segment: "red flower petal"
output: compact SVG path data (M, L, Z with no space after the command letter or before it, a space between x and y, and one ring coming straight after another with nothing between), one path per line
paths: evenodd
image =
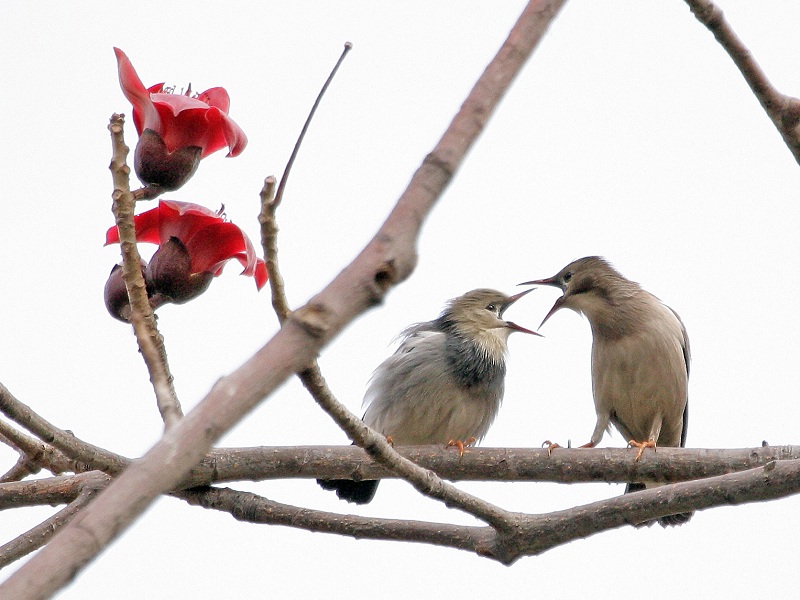
M137 241L165 245L173 236L182 242L191 258L191 274L207 272L217 276L221 273L226 262L232 259L237 259L244 268L242 275L254 277L258 289L262 288L269 279L264 260L257 258L254 246L245 233L237 226L232 223L226 222L212 210L197 204L166 200L160 200L158 207L134 216ZM106 235L106 244L119 242L117 227L108 228Z
M188 247L197 233L208 226L224 222L224 219L215 212L203 206L193 203L165 200L161 200L158 207L160 220L159 225L159 236L161 244L166 243L170 237L176 237Z
M156 208L149 210L134 217L137 241L158 244L164 244L172 237L177 237L182 243L187 244L197 231L211 224L224 222L224 219L208 208L196 204L169 200L161 200ZM106 245L119 242L118 232L115 225L106 232Z
M214 107L225 113L229 113L230 101L229 95L223 87L215 87L207 90L198 95L198 99L206 103L209 107Z
M210 225L198 231L188 244L187 249L192 259L192 272L210 272L217 276L221 273L226 262L231 259L237 259L244 268L241 274L255 278L259 290L267 281L266 268L262 260L258 259L253 246L249 239L239 227L231 223L226 222Z
M247 143L247 137L238 125L227 114L230 104L229 94L223 87L211 88L194 97L177 94L163 93L163 83L145 88L127 56L119 48L114 48L117 57L120 82L124 93L133 106L133 118L137 131L141 135L144 129L151 129L161 136L170 153L187 146L201 147L201 159L225 147L229 148L228 156L236 156L243 151Z
M139 135L146 127L158 131L160 130L160 118L151 99L150 92L144 86L127 56L123 51L115 47L114 51L117 59L119 80L124 94L133 107L133 118Z

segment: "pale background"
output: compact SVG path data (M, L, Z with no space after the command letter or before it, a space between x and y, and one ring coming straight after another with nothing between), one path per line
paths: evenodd
M119 248L101 246L111 219L108 119L113 111L131 113L117 83L113 45L126 51L147 86L162 81L200 91L221 84L231 93L231 114L251 139L246 151L236 160L213 154L184 188L165 197L225 208L258 244L258 194L265 175L280 175L306 113L346 40L354 44L308 135L279 214L281 262L291 303L297 307L327 283L368 241L511 28L523 2L286 3L139 2L132 4L96 2L0 4L0 136L0 256L5 283L0 290L0 381L45 418L86 440L132 457L145 453L163 429L130 328L108 317L102 302L102 288ZM423 229L418 270L383 305L354 323L323 354L320 365L335 394L357 413L369 373L392 349L391 340L407 323L436 317L444 301L475 287L492 286L512 293L520 281L552 275L573 258L599 253L681 313L691 337L693 354L688 441L691 447L745 447L799 443L798 200L800 169L728 57L681 1L576 1L568 2ZM771 503L701 512L682 529L618 529L506 567L467 553L412 544L380 543L237 522L228 516L162 498L60 596L64 598L464 598L777 597L796 589L799 497ZM504 407L483 446L538 446L545 438L585 443L594 424L589 375L590 329L584 319L565 311L544 326L545 339L513 335ZM232 263L204 296L186 306L161 308L159 319L183 408L191 409L218 379L239 365L277 330L266 290L259 293ZM721 1L725 13L780 90L800 95L800 48L796 39L800 2ZM293 380L221 441L231 446L347 443L345 437ZM238 485L282 502L360 514L474 522L418 495L404 482L384 482L371 506L347 506L309 480ZM621 485L469 484L458 484L508 508L539 513L621 494ZM509 318L536 328L558 293L542 288L508 311ZM46 507L0 514L0 541L7 541L53 512ZM137 138L131 121L125 135L132 148ZM2 448L3 471L16 456ZM602 444L621 446L616 433Z

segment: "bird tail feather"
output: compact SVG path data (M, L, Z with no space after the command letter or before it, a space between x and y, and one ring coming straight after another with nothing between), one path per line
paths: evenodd
M318 479L317 482L323 489L330 490L335 490L338 497L343 500L357 504L367 504L372 500L376 492L380 480L373 480L355 481L347 479L334 479L330 480Z

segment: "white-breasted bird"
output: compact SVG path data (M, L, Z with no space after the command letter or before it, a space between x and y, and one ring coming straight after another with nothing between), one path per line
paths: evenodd
M489 289L476 289L450 301L437 319L412 325L401 333L402 341L396 351L374 371L364 398L366 410L362 420L369 426L390 439L395 446L435 444L456 445L463 453L463 447L484 437L497 414L503 397L506 366L507 338L514 331L540 335L503 318L504 311L531 289L511 296ZM336 490L338 498L364 505L373 499L379 480L354 481L347 479L317 480L323 488Z
M598 444L612 423L630 445L638 448L637 461L646 447L685 447L688 416L688 383L690 360L690 347L685 327L677 313L634 282L627 279L602 257L590 256L573 261L553 277L527 282L521 285L548 285L560 288L563 293L542 321L542 325L560 308L568 308L585 315L589 321L593 336L591 369L593 393L597 419L591 439L584 447L592 447ZM690 519L692 512L659 518L662 526L682 524ZM644 489L644 484L634 483L626 486L626 493Z

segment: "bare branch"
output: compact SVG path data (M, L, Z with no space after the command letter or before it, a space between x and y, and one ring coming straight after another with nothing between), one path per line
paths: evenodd
M633 494L628 494L565 510L542 515L516 514L516 528L497 530L491 527L471 527L446 524L363 517L311 510L278 503L251 493L225 489L211 488L201 491L190 490L175 494L192 504L231 513L238 520L254 523L282 525L318 532L324 532L368 539L419 542L471 551L509 565L522 557L536 555L569 542L623 526L640 524L662 516L693 510L776 499L800 492L800 460L790 460L780 463L772 461L761 467L738 473L719 476L704 480L672 484Z
M124 115L113 114L109 126L112 141L113 155L110 167L114 181L113 210L119 235L122 258L123 277L129 297L131 312L130 319L140 350L145 361L156 396L158 408L167 429L175 425L183 415L173 384L162 337L157 328L153 311L148 299L144 279L141 272L141 258L137 249L133 215L136 201L131 191L129 179L130 169L125 162L129 151L124 141Z
M2 585L0 591L10 597L49 597L73 579L77 573L141 514L160 493L173 488L204 456L211 444L293 374L306 368L321 350L355 317L381 301L388 289L407 278L416 264L415 244L423 220L442 193L491 114L556 14L564 0L534 0L529 3L497 56L486 69L432 154L426 158L386 221L366 248L323 290L305 306L292 313L284 325L266 345L228 377L219 381L200 404L162 437L144 457L134 463L67 526Z
M0 510L5 510L24 507L47 505L54 506L70 502L77 498L84 486L89 485L97 487L102 483L106 485L111 480L109 476L98 471L93 471L75 475L67 475L17 482L12 482L0 484Z
M776 127L798 163L800 163L800 99L783 94L773 86L749 50L742 42L724 17L723 11L710 0L686 0L694 16L708 28L729 55L738 68L758 100Z
M0 410L10 419L29 431L47 444L57 449L73 461L84 464L84 466L76 465L76 470L83 471L95 469L111 474L117 474L127 466L129 459L99 447L80 440L70 432L58 428L47 421L32 410L26 405L14 397L4 385L0 383Z
M479 544L484 544L493 531L490 527L465 526L448 524L343 515L293 506L269 500L256 494L224 488L211 488L201 491L188 490L175 495L193 505L229 513L238 520L251 523L262 524L282 525L310 531L344 535L360 539L418 542L473 551Z
M547 450L526 448L469 448L461 458L456 451L440 446L409 446L396 448L398 454L425 469L433 471L443 478L452 481L518 481L572 483L599 482L674 482L705 478L752 469L772 462L800 459L800 446L783 446L735 449L709 449L659 448L657 452L645 452L639 461L635 460L636 453L625 448L557 449L548 457ZM366 451L354 446L297 446L291 447L223 448L213 449L199 467L192 472L197 477L189 481L190 485L239 481L254 481L295 478L348 478L359 479L396 478L397 474L371 459Z
M38 472L42 467L57 475L66 472L83 472L93 468L77 461L71 460L62 453L51 446L22 433L4 421L0 420L0 440L17 449L25 461L29 462L30 473ZM11 479L0 479L0 483Z
M671 484L545 515L526 517L520 525L515 537L501 532L493 546L479 549L479 553L496 559L505 564L510 564L523 555L536 555L560 545L623 526L642 523L667 515L707 508L779 499L800 492L800 460L782 462L771 462L764 466L743 472L725 475L703 480Z
M110 481L110 476L95 471L90 473L65 479L66 486L61 486L61 491L67 494L67 487L71 487L69 493L74 497L66 507L35 527L0 547L0 569L45 545L49 540L83 508L90 502L99 490L107 486ZM37 482L26 482L35 486ZM5 493L1 493L0 497L5 497Z
M281 325L291 312L285 293L285 284L278 264L278 247L277 243L278 227L276 217L277 204L275 200L275 189L276 181L274 176L267 176L260 194L261 202L261 210L259 218L265 262L268 273L271 292L272 305Z

